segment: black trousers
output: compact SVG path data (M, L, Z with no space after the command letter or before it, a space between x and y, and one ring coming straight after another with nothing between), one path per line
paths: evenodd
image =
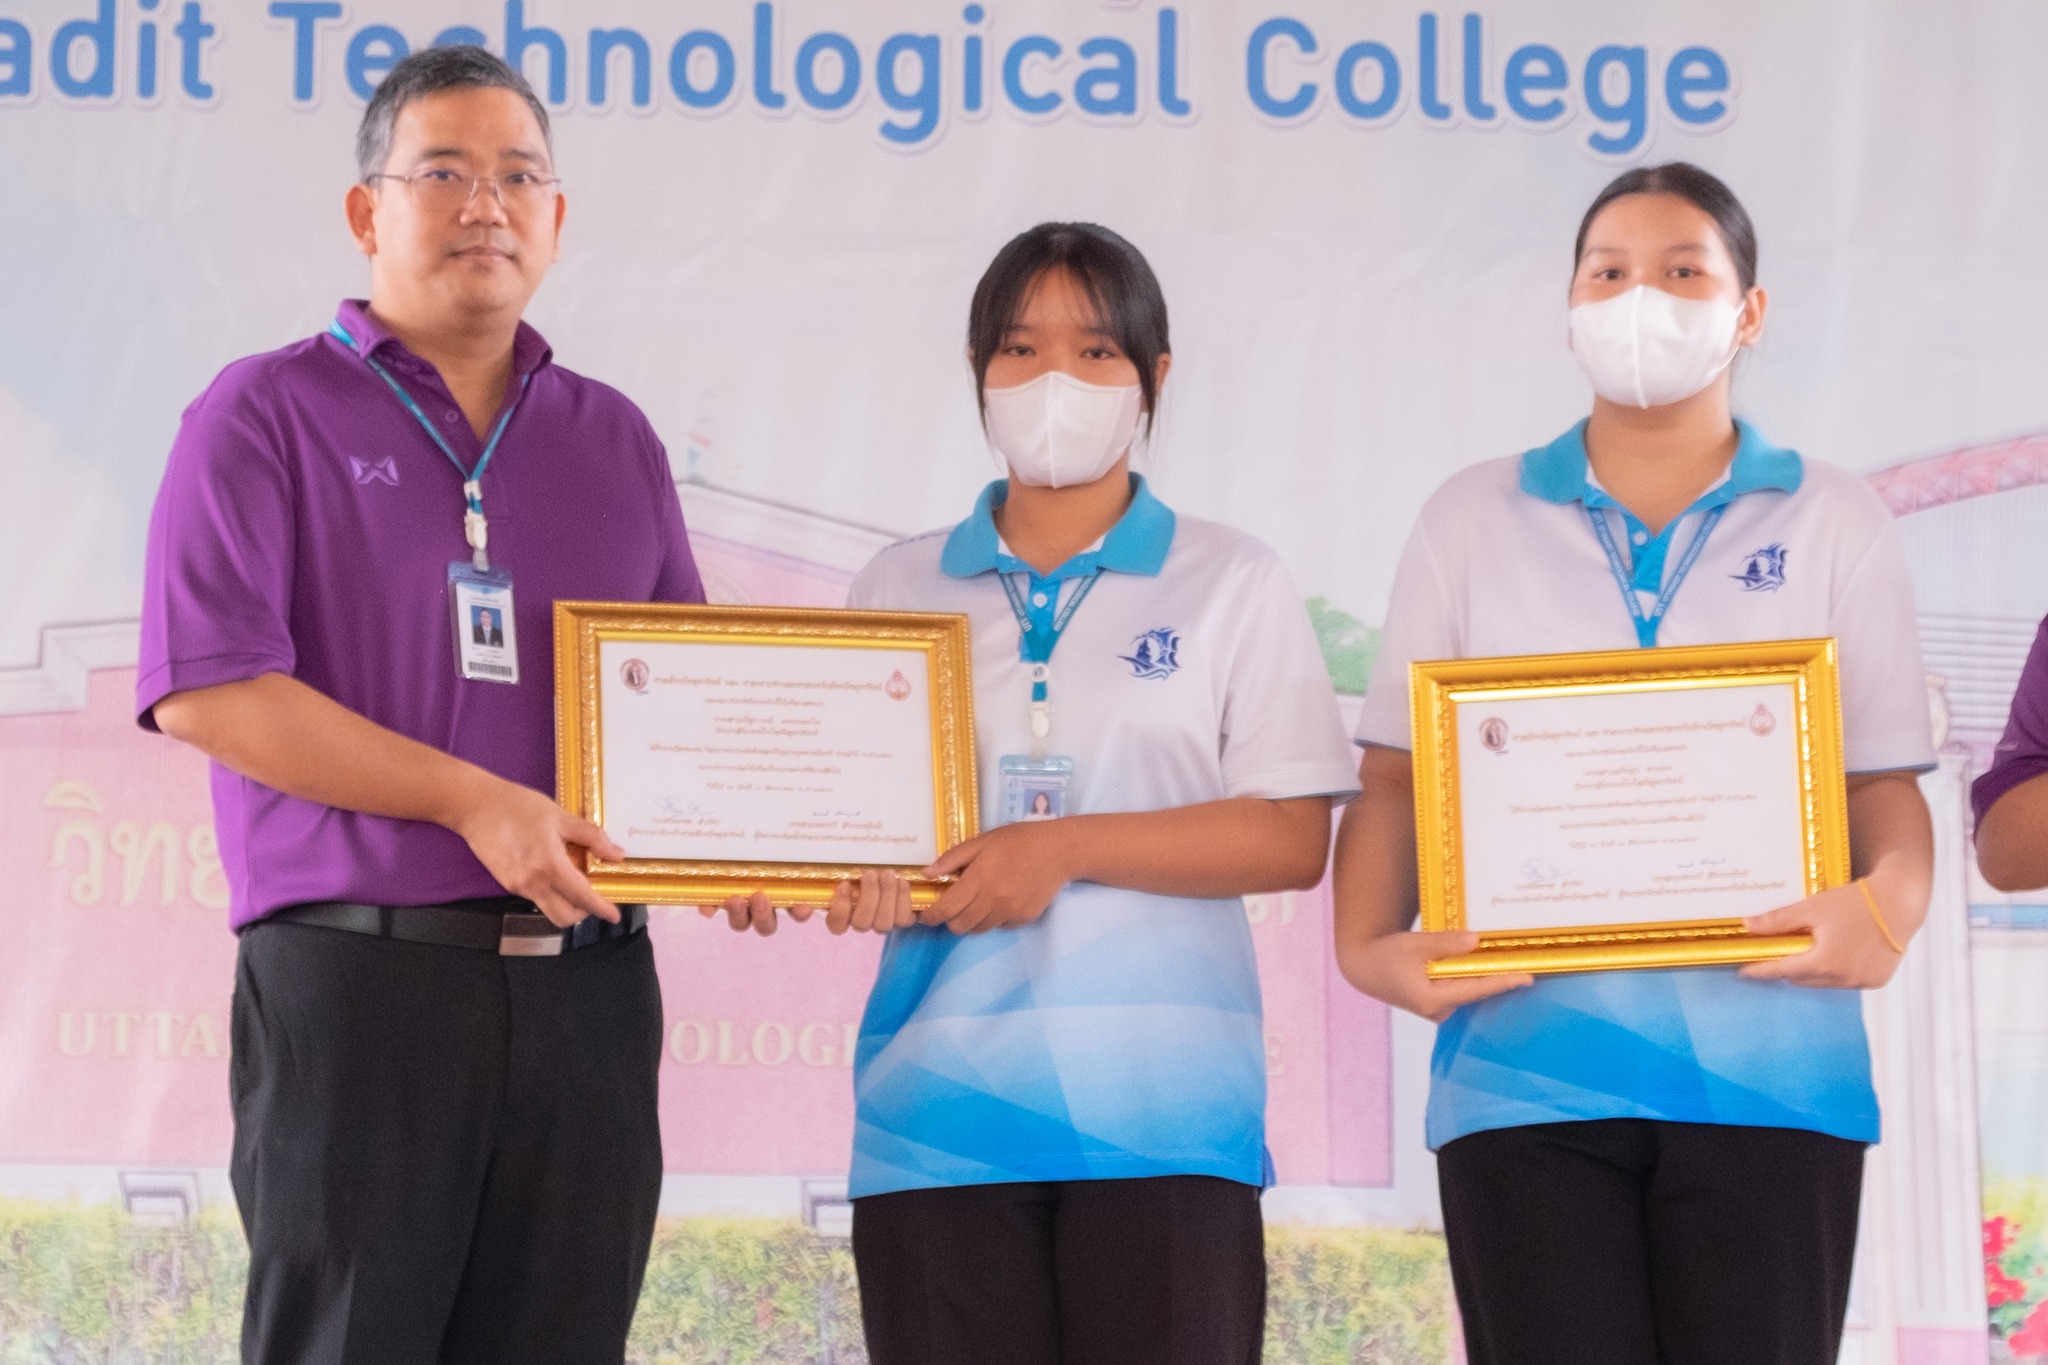
M1260 1359L1265 1303L1263 1232L1258 1188L1212 1177L1176 1176L1053 1183L1011 1183L908 1191L860 1198L854 1203L853 1244L870 1365L1254 1365Z
M1856 1239L1864 1145L1808 1131L1621 1119L1535 1125L1482 1132L1449 1142L1437 1157L1452 1272L1471 1365L1834 1365L1842 1336Z
M655 1100L663 1014L650 945L644 932L549 958L517 958L292 924L260 923L242 934L232 1017L233 1183L252 1254L243 1335L244 1365L619 1365L651 1242L663 1171Z

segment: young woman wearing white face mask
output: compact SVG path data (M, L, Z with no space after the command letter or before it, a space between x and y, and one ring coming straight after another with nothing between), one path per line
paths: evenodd
M1910 583L1886 510L1859 478L1773 445L1730 413L1730 361L1762 332L1766 307L1750 218L1719 179L1679 162L1625 173L1598 197L1581 224L1570 296L1569 341L1596 392L1590 417L1548 445L1455 475L1423 510L1399 568L1359 730L1363 795L1346 811L1337 847L1337 954L1346 976L1366 994L1439 1022L1426 1126L1439 1171L1452 1268L1472 1365L1592 1361L1616 1365L1832 1365L1840 1342L1855 1239L1863 1149L1879 1132L1857 990L1883 985L1927 910L1933 853L1928 817L1912 773L1934 761ZM1802 955L1741 968L1429 980L1425 961L1472 950L1476 935L1412 933L1417 899L1407 674L1410 661L1825 636L1839 640L1853 866L1859 882L1752 919L1757 932L1811 932L1816 946Z
M862 1026L855 1069L854 1244L870 1358L878 1365L1146 1365L1246 1365L1259 1357L1263 1316L1264 1048L1255 962L1241 895L1315 885L1325 867L1331 804L1357 790L1331 687L1300 599L1275 555L1245 534L1172 513L1129 468L1169 369L1165 302L1150 268L1132 245L1098 225L1050 223L1006 244L979 284L971 307L969 348L988 438L1009 469L960 525L885 549L854 583L853 607L966 613L971 618L983 835L948 852L928 872L958 878L917 923L904 884L884 872L847 887L828 914L833 927L894 927Z

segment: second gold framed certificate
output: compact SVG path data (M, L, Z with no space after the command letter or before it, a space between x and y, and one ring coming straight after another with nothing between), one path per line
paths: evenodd
M968 628L962 616L816 609L560 602L555 604L558 796L564 807L603 826L627 853L619 863L591 858L586 870L599 893L622 901L702 904L763 889L780 905L824 905L839 882L885 866L912 878L912 902L929 905L942 888L915 873L978 829Z
M1430 964L1433 976L1726 964L1785 956L1811 947L1806 935L1751 936L1741 920L1848 881L1849 857L1835 643L1826 639L1417 663L1410 666L1414 767L1423 928L1477 930L1482 944L1473 954Z

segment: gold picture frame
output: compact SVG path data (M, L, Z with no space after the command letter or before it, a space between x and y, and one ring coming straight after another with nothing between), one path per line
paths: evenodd
M1713 705L1712 689L1779 685L1790 692L1791 728L1774 753L1789 739L1796 762L1795 788L1774 795L1797 806L1800 884L1791 900L1848 882L1850 865L1836 646L1831 638L1771 642L1413 663L1410 670L1416 819L1422 927L1433 931L1468 928L1465 805L1461 795L1460 708L1490 704L1659 692L1701 692L1703 705ZM1811 947L1808 935L1751 936L1737 917L1484 928L1475 953L1430 963L1432 977L1460 977L1502 972L1577 972L1634 968L1733 964L1788 956ZM1505 747L1504 721L1491 715L1478 721L1474 732L1483 748ZM1578 738L1584 731L1552 731L1534 737L1559 743L1611 743ZM1516 806L1512 810L1559 810L1567 807ZM1626 806L1627 798L1605 801L1607 807ZM1597 798L1574 810L1603 805Z
M816 650L876 650L919 653L924 657L929 701L934 855L978 833L978 792L974 744L970 639L967 618L957 615L804 608L559 601L554 611L558 801L566 809L604 826L607 812L601 661L607 644L780 646ZM616 862L590 856L585 869L598 893L622 902L716 904L731 896L765 889L777 905L824 905L837 884L876 867L890 867L910 879L913 904L924 906L936 899L944 883L917 877L920 868L886 861L791 862L741 858L707 859L632 857Z

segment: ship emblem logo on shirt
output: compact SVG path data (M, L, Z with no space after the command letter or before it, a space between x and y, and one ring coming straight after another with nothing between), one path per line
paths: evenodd
M400 484L394 456L375 461L367 461L353 456L349 458L355 484L362 486L380 482L395 487Z
M1177 631L1170 628L1159 628L1143 633L1135 639L1131 653L1119 657L1132 666L1133 676L1143 679L1165 679L1179 669L1177 653L1180 641Z
M900 701L908 699L912 692L912 686L900 670L893 670L885 685L886 694L891 700Z
M1750 592L1774 592L1786 584L1785 570L1786 552L1781 543L1774 543L1748 554L1742 573L1730 576Z

